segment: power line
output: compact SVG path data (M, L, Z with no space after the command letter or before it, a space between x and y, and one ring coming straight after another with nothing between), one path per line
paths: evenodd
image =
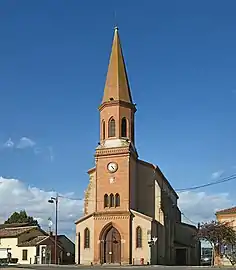
M194 190L210 186L219 184L233 180L236 180L236 174L231 174L233 175L215 181L200 185L186 188L177 189L175 190L179 192L182 191L187 191ZM60 197L66 199L80 201L82 201L86 198L72 198L60 195ZM99 201L101 200L91 199L87 199L87 201ZM157 196L160 197L162 196Z
M187 191L199 189L201 188L210 186L219 184L233 180L236 180L236 174L233 174L233 175L220 179L216 181L211 182L204 184L196 186L185 188L180 189L176 189L176 191Z
M193 221L189 218L182 212L181 213L186 220L195 225L199 224L198 223Z

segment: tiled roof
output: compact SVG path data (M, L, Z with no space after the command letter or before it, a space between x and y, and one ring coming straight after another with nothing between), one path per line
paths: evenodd
M30 246L36 246L41 242L47 239L49 236L38 236L34 238L29 240L30 241L23 242L18 245L19 246L25 246L23 247Z
M15 237L16 237L35 228L37 228L37 226L29 226L27 227L6 227L0 228L0 238Z
M33 226L28 223L15 223L7 224L3 223L5 224L0 224L0 228L11 228L22 227L26 227Z
M48 239L48 240L52 241L53 245L55 244L54 239L54 237L47 235L43 236L36 236L35 238L31 238L30 240L23 242L17 245L21 247L36 246L39 244L45 244L44 241ZM63 249L63 245L62 244L59 240L58 238L57 242L57 246L61 248L62 249Z
M217 211L216 210L216 214L234 214L235 213L236 215L236 207L231 207L233 208L224 209Z

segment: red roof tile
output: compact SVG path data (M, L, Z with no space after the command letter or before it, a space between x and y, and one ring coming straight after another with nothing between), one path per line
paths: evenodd
M216 214L234 214L235 213L236 215L236 207L232 207L232 208L223 209L216 212Z

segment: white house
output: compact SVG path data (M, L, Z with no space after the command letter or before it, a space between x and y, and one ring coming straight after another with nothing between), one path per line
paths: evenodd
M55 257L54 247L55 247L54 237L50 235L37 226L25 226L21 224L13 224L9 225L0 225L0 249L7 249L12 261L21 264L36 264L54 263ZM57 252L59 262L62 257L63 248L58 241L58 252Z

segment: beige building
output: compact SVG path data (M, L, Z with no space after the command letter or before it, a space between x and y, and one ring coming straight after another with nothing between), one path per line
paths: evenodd
M231 226L235 228L236 230L236 207L232 207L232 208L225 209L217 211L215 215L216 215L216 217L217 221L222 222L227 222L231 224Z
M100 142L95 151L95 167L89 170L89 184L85 194L84 216L76 221L76 231L75 258L77 264L102 264L107 263L136 264L145 263L174 265L178 264L197 265L199 261L199 242L194 240L195 227L181 223L181 214L177 206L178 196L158 166L139 159L137 150L135 146L135 118L136 106L133 102L125 66L117 27L115 32L102 102L99 107L100 115Z
M54 263L55 254L54 250L55 243L53 238L44 231L37 226L24 226L21 224L17 224L13 225L0 225L0 249L6 249L10 255L12 263L13 262L21 264L39 264ZM62 246L58 242L58 257L63 256L63 250Z
M215 213L217 221L220 222L229 224L232 227L236 230L236 207L231 207L233 208L230 208L219 210ZM227 249L225 251L223 247L221 247L220 251L223 256L215 258L215 264L227 266L232 265L232 260L231 255L236 252L235 245L227 245ZM233 262L235 259L234 257Z

